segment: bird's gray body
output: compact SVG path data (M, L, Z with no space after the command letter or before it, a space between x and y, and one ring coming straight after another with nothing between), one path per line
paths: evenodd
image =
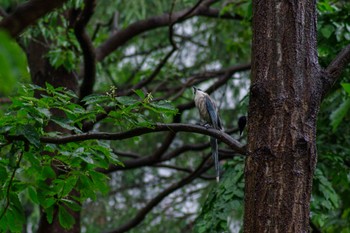
M219 118L217 107L215 103L211 97L206 93L198 89L195 89L195 95L194 100L195 104L199 111L199 113L201 117L206 123L210 124L213 128L221 130L222 128L220 117Z
M217 107L213 99L206 93L197 88L193 87L195 94L194 100L195 104L199 111L199 113L201 117L206 123L210 125L214 128L220 130L222 130L222 126ZM218 148L217 139L212 137L211 136L210 142L212 151L212 155L214 160L216 172L216 177L217 181L219 181L220 169L219 171L218 152Z

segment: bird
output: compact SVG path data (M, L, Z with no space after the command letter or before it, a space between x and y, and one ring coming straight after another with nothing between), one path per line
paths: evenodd
M221 120L219 116L217 107L214 100L206 93L200 89L194 86L193 85L194 95L194 101L196 106L199 111L200 117L209 125L215 129L219 130L223 130ZM210 141L213 159L215 164L216 176L216 181L219 182L220 176L220 171L218 157L218 146L217 139L211 136Z
M243 116L239 117L238 121L238 125L240 133L240 137L241 136L244 129L246 125L247 121L247 120L246 116Z

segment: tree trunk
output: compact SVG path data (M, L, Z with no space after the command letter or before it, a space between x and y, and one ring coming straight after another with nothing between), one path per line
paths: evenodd
M321 69L318 63L316 43L316 1L303 0L295 1L263 1L253 0L253 28L251 93L248 116L248 157L246 161L245 176L245 203L244 232L309 232L309 224L310 201L313 175L316 163L316 118L323 93L321 79Z
M78 81L72 72L69 72L62 67L57 69L51 66L51 65L46 57L49 45L46 45L44 39L39 37L29 43L27 50L28 64L30 68L30 71L33 84L45 87L45 83L48 83L55 87L65 87L70 90L77 92ZM58 205L55 206L53 221L50 224L47 220L46 213L43 211L40 212L40 221L37 233L80 233L80 212L69 211L75 220L75 223L71 229L65 229L60 225L58 215ZM45 128L45 132L55 132L70 133L70 131L61 127L53 122L50 122ZM62 111L55 109L51 109L51 113L56 116L64 117L65 115ZM69 195L79 196L79 193L74 189ZM53 169L58 173L58 171L55 167L55 164L52 164ZM36 97L40 99L40 93L36 93Z

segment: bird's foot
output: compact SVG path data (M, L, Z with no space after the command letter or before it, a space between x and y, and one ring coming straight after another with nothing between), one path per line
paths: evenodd
M211 128L211 125L207 123L206 122L203 126L207 129Z
M211 128L211 125L208 123L198 123L200 122L196 123L196 125L202 126L206 128L207 129Z

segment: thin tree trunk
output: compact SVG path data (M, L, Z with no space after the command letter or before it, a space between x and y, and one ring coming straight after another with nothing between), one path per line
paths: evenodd
M245 180L245 203L244 232L282 232L309 232L309 225L310 202L313 174L316 163L316 118L323 93L320 82L321 70L318 63L316 44L316 12L314 0L286 1L263 1L253 0L253 33L252 56L252 77L251 92L248 116L248 157L246 161Z

